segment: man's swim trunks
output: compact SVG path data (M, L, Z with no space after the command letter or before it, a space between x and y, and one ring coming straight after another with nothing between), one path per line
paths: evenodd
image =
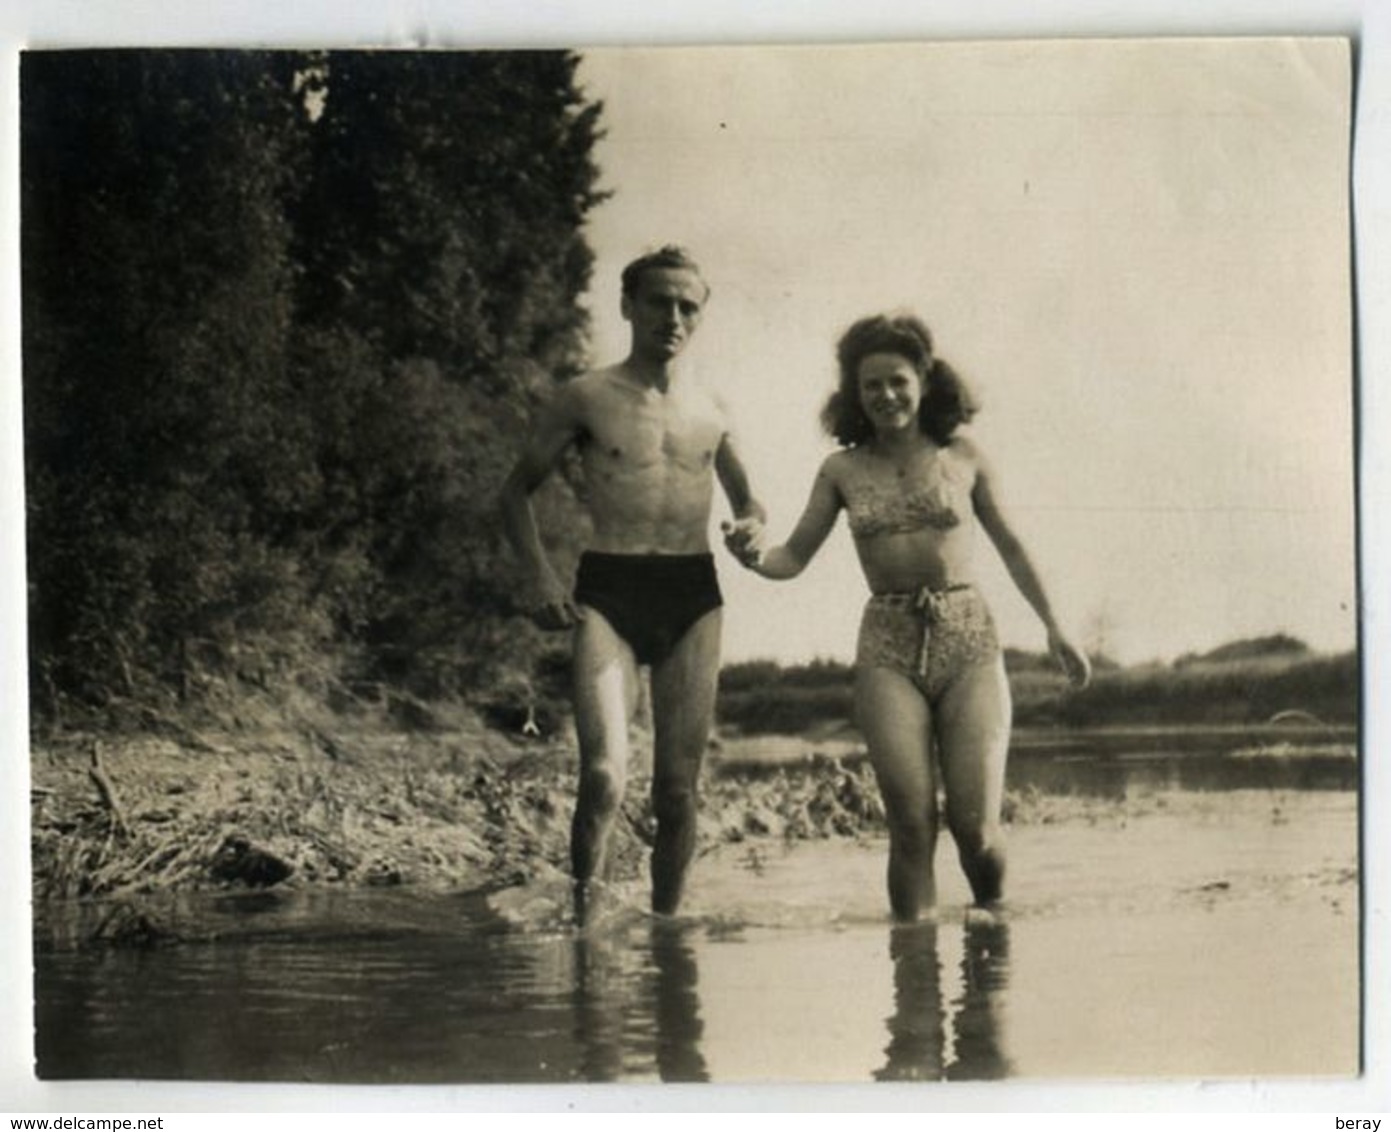
M587 552L580 559L574 596L577 602L600 612L632 649L639 664L649 665L663 661L700 618L723 604L713 557L710 553L687 555L633 555Z
M940 696L967 670L998 657L1000 650L996 629L989 608L974 587L963 585L942 590L922 589L915 592L872 595L863 613L858 640L856 662L859 667L885 666L910 678L930 701Z

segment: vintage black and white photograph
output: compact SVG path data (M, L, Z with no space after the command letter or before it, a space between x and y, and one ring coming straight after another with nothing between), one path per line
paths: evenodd
M1355 53L1347 37L1308 35L499 49L32 49L20 58L20 210L35 1074L42 1080L426 1085L746 1084L1355 1079L1363 1068L1360 686L1353 237L1350 197Z

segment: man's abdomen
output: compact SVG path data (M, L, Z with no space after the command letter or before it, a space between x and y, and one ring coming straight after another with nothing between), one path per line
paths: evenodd
M588 498L594 533L590 548L611 553L638 554L683 554L700 553L709 549L708 531L712 496L712 476L706 473L697 478L667 475L658 479L609 477L600 483L590 482Z

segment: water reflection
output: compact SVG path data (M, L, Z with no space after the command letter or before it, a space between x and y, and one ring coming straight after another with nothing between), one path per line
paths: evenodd
M959 1080L1160 1065L1207 1071L1204 1052L1170 1056L1197 1020L1247 1018L1254 1002L1280 1020L1246 1033L1235 1020L1224 1031L1225 1066L1285 1072L1356 1063L1356 758L1344 756L1158 754L1126 750L1025 755L1011 762L1011 785L1053 794L1167 798L1163 822L1037 824L1027 831L1043 897L1014 916L1013 958L1008 924L945 924L887 930L880 919L880 856L842 843L798 846L772 879L752 876L732 855L712 856L702 879L706 921L654 922L638 907L621 910L596 932L577 934L543 910L555 904L545 884L510 903L503 918L484 895L436 897L406 890L196 896L154 908L182 943L147 950L79 947L114 911L101 903L53 911L36 943L37 1065L41 1077L345 1081L369 1083L719 1081L771 1065L792 1080L852 1072L855 1080ZM1157 1026L1104 1031L1097 1007L1118 995ZM1101 926L1093 963L1070 967L1079 915ZM1090 1052L1075 1063L1058 1057L1059 1021L1090 1034ZM1191 980L1203 993L1171 1002L1166 975L1204 962ZM1150 909L1145 948L1137 949L1129 918L1110 913ZM1063 1018L1022 1007L1045 985ZM1213 790L1228 791L1230 821L1211 822ZM1299 946L1271 946L1283 921L1302 934ZM1306 987L1269 1005L1261 995L1270 984ZM828 979L852 978L841 995L817 996Z
M591 1083L612 1082L653 1073L663 1082L708 1082L710 1077L700 1045L704 1030L698 991L698 966L686 926L676 923L653 922L642 942L580 932L573 941L574 974L572 999L581 1078Z
M949 1080L980 1080L1005 1078L1013 1069L1003 1049L1001 1017L1009 975L1009 928L1005 922L968 923L965 930L959 996L954 1005L955 1059L948 1065L946 1075Z
M1171 752L1137 752L1100 755L1082 753L1057 756L1025 756L1010 759L1007 784L1015 790L1035 790L1043 794L1121 801L1161 791L1215 792L1245 790L1351 791L1357 788L1359 769L1356 758L1341 754L1264 755L1176 755Z
M938 1080L942 1078L946 1051L946 1021L942 990L942 975L938 947L938 925L925 922L894 928L890 938L890 953L894 969L894 1011L888 1020L890 1040L885 1050L886 1063L874 1076L880 1081Z
M656 1060L660 1078L665 1082L705 1082L710 1079L700 1044L704 1029L697 990L698 970L694 951L684 931L675 925L655 924L652 929L651 944L654 967L653 993L656 1028Z
M940 947L941 929L933 922L895 927L890 937L890 955L893 963L894 1011L887 1021L889 1036L884 1066L873 1075L880 1081L971 1080L998 1079L1008 1076L1012 1068L1003 1048L1001 1014L1009 974L1009 932L1005 922L969 923L965 926L957 996L946 1001Z
M617 982L615 949L581 932L573 941L573 983L572 1006L574 1012L576 1041L580 1051L579 1060L580 1077L587 1082L611 1082L621 1078L624 1061L622 1005L624 995L613 985Z

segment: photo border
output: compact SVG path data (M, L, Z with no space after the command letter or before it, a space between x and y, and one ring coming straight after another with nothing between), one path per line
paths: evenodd
M19 0L0 17L5 30L4 84L6 252L0 294L6 322L4 380L0 393L0 624L9 627L0 657L1 805L7 806L0 828L0 1004L0 1112L369 1111L897 1111L1181 1110L1238 1112L1308 1110L1362 1112L1387 1108L1390 982L1385 869L1387 774L1378 764L1385 726L1375 692L1386 687L1386 579L1391 576L1385 526L1371 502L1387 499L1391 467L1374 438L1391 435L1386 399L1391 356L1391 168L1391 34L1380 0L1193 3L1135 0L1124 7L1075 0L938 3L780 0L756 6L725 0L696 5L648 3L639 14L621 0L578 4L546 0L503 12L476 4L256 3L232 12L210 3L89 5ZM1354 230L1360 613L1364 717L1362 798L1364 1075L1352 1082L992 1083L946 1089L882 1085L811 1086L411 1087L256 1085L120 1082L50 1083L32 1077L32 950L29 922L28 765L19 323L17 54L21 49L89 46L489 48L865 42L890 40L1155 37L1346 35L1354 40L1353 226Z

